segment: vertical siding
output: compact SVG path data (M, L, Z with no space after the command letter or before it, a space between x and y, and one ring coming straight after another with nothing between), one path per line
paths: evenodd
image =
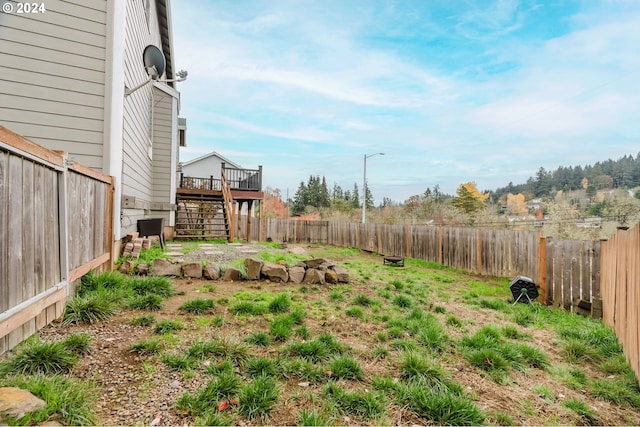
M106 0L91 0L72 2L57 0L48 0L45 4L47 11L42 14L1 14L0 19L0 63L2 67L2 84L0 88L0 124L8 127L50 149L67 151L76 161L100 170L102 166L103 117L105 78L106 37Z

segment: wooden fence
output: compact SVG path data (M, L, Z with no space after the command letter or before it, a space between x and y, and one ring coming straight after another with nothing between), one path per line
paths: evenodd
M111 268L113 189L112 178L76 164L68 165L64 155L47 150L0 126L0 355L63 314L65 298L72 292L71 283L93 268Z
M263 236L278 241L301 243L319 242L344 247L354 247L381 254L413 258L462 269L477 274L496 277L513 277L520 275L532 278L541 288L541 300L546 303L562 306L573 311L593 311L594 316L599 316L600 298L599 266L600 242L547 239L534 231L523 231L413 225L400 225L341 223L325 221L306 221L271 219L264 221Z
M601 268L600 273L602 285L603 316L605 323L613 328L624 349L626 357L636 374L640 379L640 237L640 224L629 230L620 230L610 239L601 243Z
M636 375L640 377L640 276L640 223L630 230L619 230L611 239L604 241L565 240L541 237L537 232L406 225L363 224L271 219L264 221L263 236L279 241L298 243L324 243L344 247L354 247L382 254L407 257L430 261L484 275L500 277L528 276L541 286L541 302L600 318L613 328Z

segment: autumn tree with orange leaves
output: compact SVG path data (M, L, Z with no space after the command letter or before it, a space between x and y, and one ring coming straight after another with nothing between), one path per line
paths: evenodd
M483 194L479 192L474 182L466 182L468 183L461 184L456 191L457 197L454 197L451 202L453 206L457 209L470 215L474 214L485 207L484 201L489 197L489 193L485 193Z
M284 203L281 198L281 190L277 188L266 187L264 191L264 199L262 202L262 214L267 218L289 218L289 213L288 209Z
M513 215L523 215L527 213L527 207L524 195L520 193L515 195L510 193L507 196L507 200L506 204L508 212Z

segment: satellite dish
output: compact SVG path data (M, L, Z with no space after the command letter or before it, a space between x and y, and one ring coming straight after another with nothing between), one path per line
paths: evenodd
M165 56L159 48L154 45L149 45L144 48L143 54L143 61L145 69L151 78L155 80L159 79L165 72L166 64Z

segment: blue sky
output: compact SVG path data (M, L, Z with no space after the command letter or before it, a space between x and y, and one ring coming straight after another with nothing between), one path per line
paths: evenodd
M364 154L386 153L367 160L367 179L377 205L385 196L400 202L435 185L451 195L462 182L475 181L481 190L524 182L542 166L550 171L561 165L583 165L640 152L640 3L634 0L583 1L357 0L172 0L175 69L188 69L189 79L178 86L181 93L181 116L188 118L187 145L179 155L184 162L215 150L247 168L264 165L264 183L293 196L300 182L312 175L325 176L330 187L335 183L346 189L362 185Z

